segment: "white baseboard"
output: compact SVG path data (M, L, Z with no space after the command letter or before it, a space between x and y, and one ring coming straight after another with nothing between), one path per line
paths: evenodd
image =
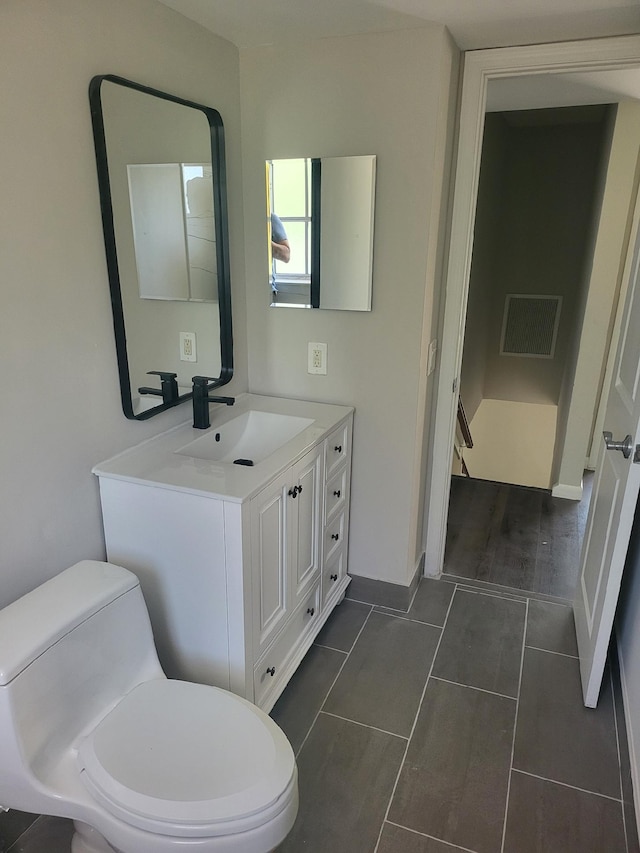
M577 501L582 500L583 490L582 484L578 486L557 483L553 485L551 492L553 497L557 497Z
M621 651L619 638L616 631L615 637L618 659L621 689L623 702L625 725L627 736L634 805L637 828L640 836L640 781L638 773L638 757L635 742L633 729L631 723L630 704L627 689L627 685L624 667L624 660Z

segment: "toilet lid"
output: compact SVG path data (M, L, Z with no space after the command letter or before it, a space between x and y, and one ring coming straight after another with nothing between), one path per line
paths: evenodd
M264 821L264 812L276 808L285 791L296 782L295 760L290 744L278 726L258 708L240 697L218 688L185 682L159 679L141 684L124 697L80 745L78 756L85 784L107 809L134 825L165 834L217 834L228 831L227 823L244 822L243 829ZM192 832L184 831L190 824Z

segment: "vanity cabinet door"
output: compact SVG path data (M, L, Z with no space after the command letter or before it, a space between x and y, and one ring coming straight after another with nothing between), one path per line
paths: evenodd
M323 448L320 446L306 455L292 470L292 486L299 488L295 498L291 498L287 506L290 538L290 577L291 603L294 608L307 594L313 583L318 579L320 574L321 542L321 525L323 474Z
M290 608L290 595L287 588L288 533L287 524L287 512L291 497L287 494L290 476L288 472L276 479L252 499L250 511L253 588L253 626L255 659L259 657L283 626Z
M319 446L310 452L260 492L250 503L253 588L254 652L258 658L281 630L289 616L309 592L313 584L320 576L323 447Z

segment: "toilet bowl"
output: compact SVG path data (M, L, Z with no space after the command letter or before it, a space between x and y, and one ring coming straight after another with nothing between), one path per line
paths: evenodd
M176 850L197 853L266 853L276 848L292 828L298 809L297 771L293 752L283 732L266 714L248 701L216 687L166 679L158 661L147 612L137 577L123 568L95 561L82 561L0 611L0 803L9 808L70 818L75 822L72 853L169 853Z

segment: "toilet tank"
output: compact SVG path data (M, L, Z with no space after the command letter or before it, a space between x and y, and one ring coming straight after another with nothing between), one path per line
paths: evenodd
M43 781L73 742L97 723L124 694L143 681L164 677L157 658L148 615L137 577L123 568L97 561L83 561L73 566L0 611L0 745L3 766L13 765L14 782L30 771Z

